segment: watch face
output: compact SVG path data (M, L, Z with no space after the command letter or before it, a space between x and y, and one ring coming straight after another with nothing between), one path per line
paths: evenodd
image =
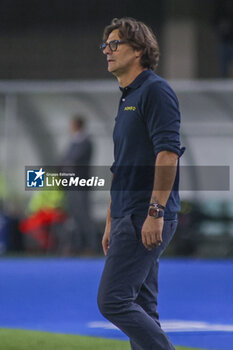
M151 216L155 218L163 217L164 215L164 211L162 210L157 209L152 207L153 208L149 208L149 213L148 211L149 216Z
M158 210L154 208L150 208L149 211L149 216L152 216L156 218L159 216L159 211Z

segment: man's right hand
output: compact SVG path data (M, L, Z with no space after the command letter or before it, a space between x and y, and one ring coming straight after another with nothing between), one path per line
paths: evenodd
M105 229L105 231L102 239L102 243L103 251L106 257L107 253L108 249L109 249L110 237L110 232L111 228L109 224Z

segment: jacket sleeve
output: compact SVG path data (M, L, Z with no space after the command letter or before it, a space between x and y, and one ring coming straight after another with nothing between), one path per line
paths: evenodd
M144 104L142 112L146 127L151 141L153 145L155 156L160 152L164 150L170 151L176 153L179 157L184 153L184 148L180 148L180 115L179 106L177 98L175 94L168 84L162 82L160 83L154 83L149 86Z

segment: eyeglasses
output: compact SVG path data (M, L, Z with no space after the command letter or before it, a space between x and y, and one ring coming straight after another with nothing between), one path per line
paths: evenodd
M120 40L113 40L108 43L104 43L100 45L100 49L103 51L105 50L108 45L110 49L113 52L117 50L118 46L119 45L125 43L126 43L126 41Z

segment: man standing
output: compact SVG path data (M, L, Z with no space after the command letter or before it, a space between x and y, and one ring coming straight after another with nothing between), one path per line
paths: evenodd
M66 232L61 242L62 250L64 254L74 254L78 253L87 254L96 254L97 248L96 235L90 212L90 193L86 190L80 191L74 190L66 191L67 203L67 208L70 219L66 224ZM63 160L64 172L77 173L80 178L89 178L89 170L93 148L92 142L89 135L87 134L85 120L81 115L75 115L70 122L70 132L72 137L68 148L64 155Z
M177 223L177 212L180 208L178 189L178 173L177 169L178 159L184 151L180 147L179 129L180 125L180 116L177 98L167 82L153 72L159 61L159 50L157 40L149 28L143 23L130 18L114 19L104 30L102 49L107 58L108 69L118 80L122 94L120 102L113 135L114 143L114 162L111 169L113 176L110 200L102 243L104 252L107 257L98 292L98 305L102 314L129 336L132 350L174 350L173 346L161 328L158 317L157 308L158 280L158 258L166 248L176 229Z

